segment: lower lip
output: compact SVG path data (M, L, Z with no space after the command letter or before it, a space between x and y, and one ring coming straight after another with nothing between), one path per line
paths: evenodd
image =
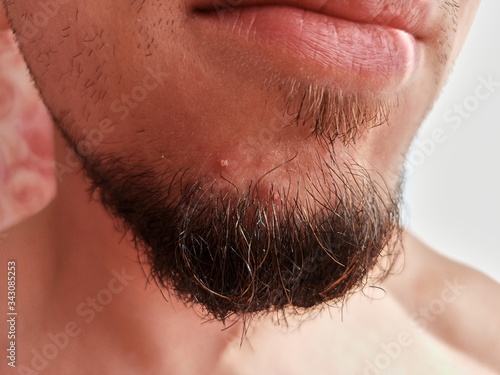
M255 51L264 59L277 62L280 66L309 75L319 76L328 81L334 82L348 91L396 92L411 81L419 65L420 55L420 48L413 35L404 31L381 25L358 23L286 6L261 6L257 7L226 9L221 12L196 13L201 33L213 32L211 39L216 41L218 45L226 45L231 49L237 48L238 44Z

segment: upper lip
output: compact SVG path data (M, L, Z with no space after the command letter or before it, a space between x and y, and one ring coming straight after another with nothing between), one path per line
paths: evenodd
M309 0L210 0L193 0L192 11L229 13L231 9L262 6L290 6L353 22L386 26L404 31L413 35L417 38L425 38L430 32L429 27L432 26L432 19L439 2L426 0Z

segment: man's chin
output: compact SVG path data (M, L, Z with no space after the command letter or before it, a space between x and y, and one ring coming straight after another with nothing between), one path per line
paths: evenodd
M161 288L166 288L187 304L195 303L202 306L208 317L223 320L232 315L245 316L249 314L282 311L292 308L303 311L324 303L338 303L368 282L368 276L382 256L393 260L399 249L399 189L395 192L381 191L379 185L372 182L368 173L360 167L350 173L325 180L332 172L319 173L323 180L302 187L307 198L299 200L294 196L280 195L280 203L246 192L221 193L204 189L203 179L193 180L184 173L166 173L158 180L158 174L143 165L127 166L126 160L94 157L85 161L85 168L101 201L110 213L122 221L125 230L131 232L143 260L148 263L152 277ZM378 277L384 277L393 263L389 261Z

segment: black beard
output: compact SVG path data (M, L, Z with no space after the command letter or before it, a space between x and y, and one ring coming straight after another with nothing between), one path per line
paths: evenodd
M160 287L174 293L184 302L200 304L210 317L223 321L231 315L242 317L257 313L288 311L290 306L297 313L321 304L342 302L352 293L370 282L377 282L388 274L399 249L401 229L399 210L401 199L401 183L393 190L376 182L382 180L351 160L338 160L334 151L335 140L345 144L354 142L358 135L386 122L390 106L315 86L295 84L290 80L279 86L285 94L285 112L291 123L311 126L311 134L330 151L327 160L319 157L314 171L306 171L295 178L293 191L266 185L262 178L244 192L235 187L223 191L215 189L212 181L189 170L167 170L163 159L151 162L138 155L117 155L96 152L80 156L86 173L92 182L92 190L111 214L123 223L123 230L131 233L141 260L147 263L151 278ZM59 128L78 154L78 140L70 136L59 121ZM377 264L380 268L375 281L370 272Z
M152 277L160 287L173 291L183 302L201 304L210 317L224 321L230 315L245 316L251 313L281 311L288 307L309 308L327 302L342 302L348 295L366 284L369 273L381 258L381 252L390 259L395 257L400 230L398 205L401 194L384 192L372 181L369 174L359 166L351 166L343 173L328 167L321 171L319 179L304 181L299 190L306 191L307 199L300 201L297 196L289 196L285 191L271 191L268 197L260 197L251 186L244 195L237 191L223 193L215 191L205 180L195 181L185 173L165 174L159 179L156 171L150 170L144 165L127 165L123 159L101 156L93 160L87 159L85 163L87 172L93 181L92 189L98 192L101 201L111 214L123 222L124 230L132 232L141 259L147 260ZM390 260L386 266L378 276L384 278L392 264Z

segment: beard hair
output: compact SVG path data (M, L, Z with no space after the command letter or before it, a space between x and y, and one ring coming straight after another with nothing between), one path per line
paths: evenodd
M278 87L285 99L283 116L290 119L289 125L307 126L311 127L311 133L321 145L334 145L337 140L344 146L354 143L368 129L388 124L389 115L398 105L398 96L382 98L374 94L368 93L361 95L349 92L337 87L333 88L324 85L316 84L311 79L299 80L287 77L283 78L277 74L272 76L270 88Z
M293 114L291 123L311 126L311 133L322 143L328 145L329 157L318 157L315 172L305 171L296 179L294 192L270 185L262 187L262 178L243 192L236 188L223 191L214 187L214 182L189 170L159 170L155 164L138 156L95 153L80 155L84 169L91 181L91 189L111 215L120 220L123 231L131 233L141 261L147 265L149 276L159 287L173 293L185 303L201 305L208 317L223 321L230 316L245 317L255 313L292 312L302 315L323 304L338 304L367 284L381 281L390 271L400 249L401 225L400 221L401 183L393 190L375 180L384 182L349 157L337 158L334 148L338 138L344 144L353 141L369 127L379 125L387 119L389 106L361 99L353 95L338 95L317 86L296 84L289 80L280 86L285 96L285 112ZM78 154L77 141L59 125L60 130ZM379 269L376 275L370 273L377 264Z

